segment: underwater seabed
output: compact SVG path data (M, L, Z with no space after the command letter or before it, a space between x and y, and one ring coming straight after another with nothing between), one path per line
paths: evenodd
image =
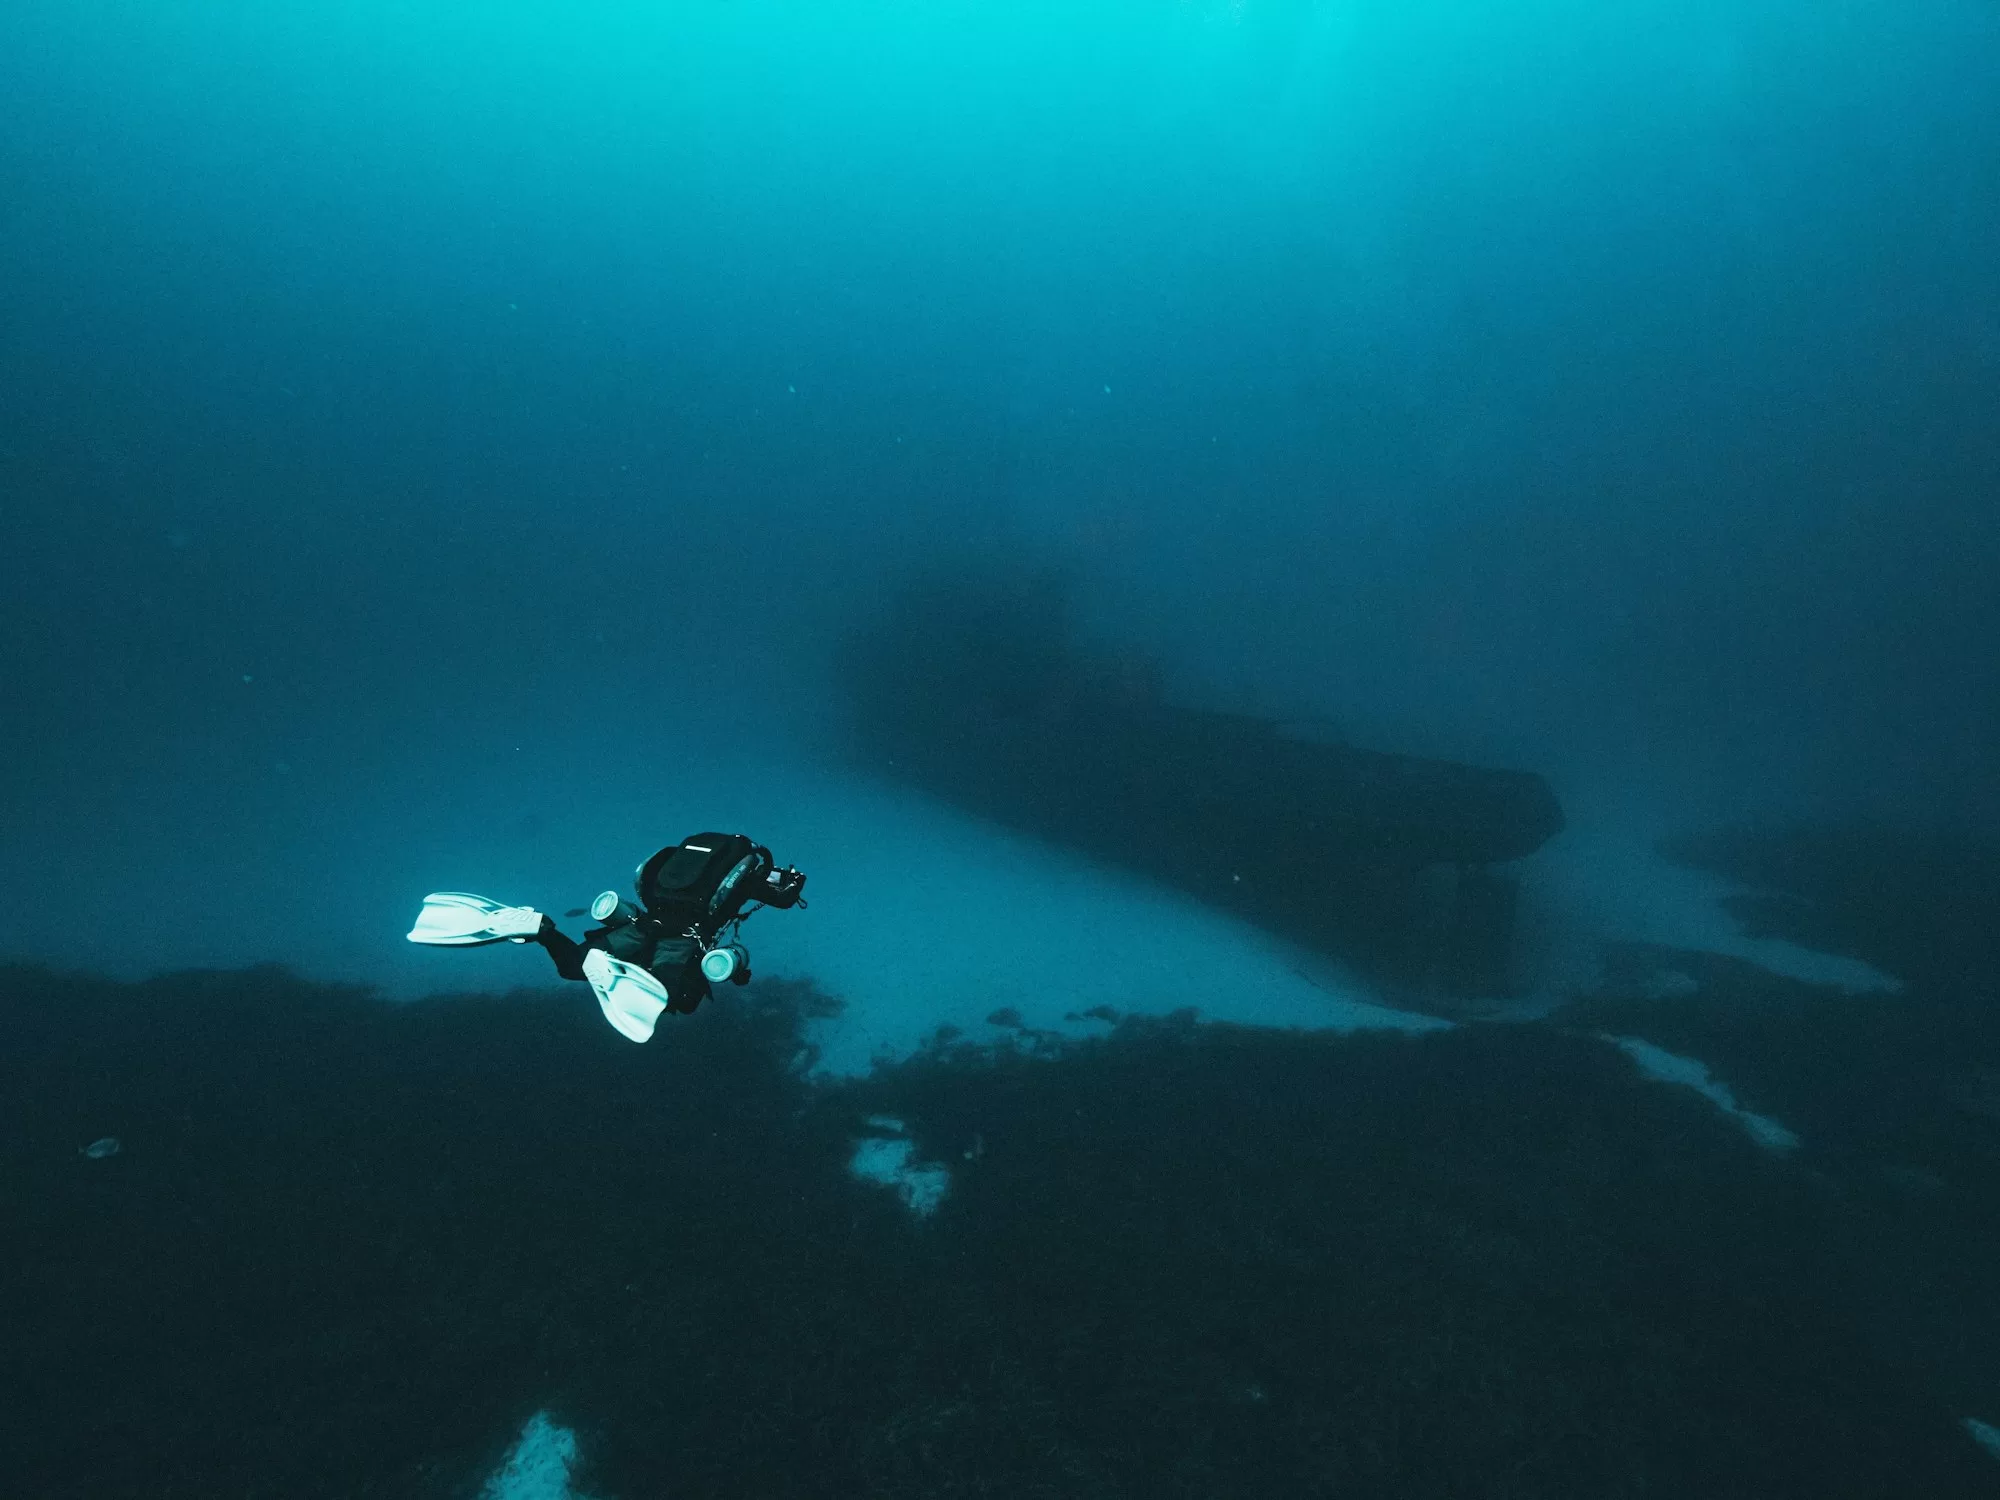
M1537 1023L1324 1033L1106 1014L1088 1038L995 1024L855 1077L816 1067L809 1034L838 1003L800 981L764 981L639 1048L606 1029L572 989L398 1003L264 969L116 984L21 967L0 974L0 1165L22 1210L0 1304L0 1432L16 1492L49 1497L215 1493L597 1496L1006 1493L1080 1495L1991 1495L2000 1407L2000 1300L1989 1258L2000 1229L2000 1042L1980 853L1870 835L1763 831L1717 836L1681 853L1760 898L1763 938L1838 945L1903 982L1900 991L1836 989L1726 955L1636 941L1614 948L1595 982Z

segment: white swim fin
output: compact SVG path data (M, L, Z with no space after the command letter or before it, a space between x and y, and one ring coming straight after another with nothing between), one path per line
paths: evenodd
M470 893L438 892L426 896L415 925L407 935L409 941L436 946L476 946L503 941L528 942L538 933L543 919L539 911L525 907L510 907Z
M659 1015L667 1009L668 992L648 970L612 957L601 949L593 948L586 953L582 966L609 1024L633 1042L643 1043L652 1038Z

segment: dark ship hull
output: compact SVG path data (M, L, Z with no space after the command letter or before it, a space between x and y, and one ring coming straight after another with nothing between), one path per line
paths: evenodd
M856 746L870 765L995 820L1153 877L1365 971L1409 999L1493 996L1509 990L1514 885L1498 867L1532 853L1564 826L1557 800L1541 776L1352 748L1271 720L1176 707L1163 699L1146 664L1086 654L1073 642L1059 585L959 577L912 588L845 652Z

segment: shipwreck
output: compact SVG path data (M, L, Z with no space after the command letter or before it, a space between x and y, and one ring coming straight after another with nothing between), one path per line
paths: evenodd
M1084 647L1072 625L1068 590L1060 580L957 572L909 583L848 640L840 658L854 752L871 767L1005 825L1157 879L1364 973L1409 1003L1450 1011L1512 991L1517 884L1507 866L1533 853L1564 827L1563 811L1545 778L1528 771L1479 767L1347 745L1317 725L1170 703L1150 661Z

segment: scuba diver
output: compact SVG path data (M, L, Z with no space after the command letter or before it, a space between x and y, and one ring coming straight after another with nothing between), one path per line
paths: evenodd
M540 944L549 954L562 978L589 982L610 1025L636 1043L649 1040L661 1012L692 1013L711 992L712 982L749 983L749 954L739 939L740 926L758 907L803 908L806 876L793 866L778 868L770 851L742 834L701 833L659 850L639 866L635 880L636 905L607 889L592 902L587 912L598 924L577 941L562 933L552 918L528 907L512 907L461 892L438 892L427 896L408 940L434 946L475 946L505 941Z

